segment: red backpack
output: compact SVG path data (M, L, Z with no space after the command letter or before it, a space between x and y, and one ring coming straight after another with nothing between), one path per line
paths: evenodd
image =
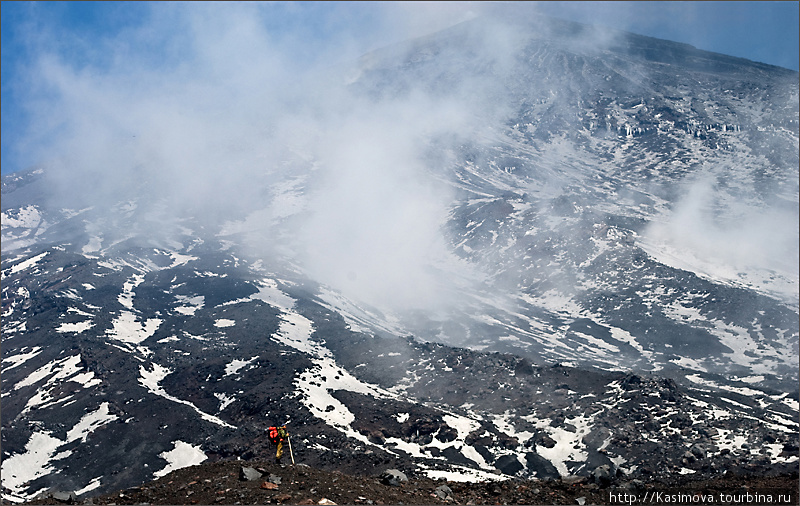
M278 427L273 426L268 428L268 432L270 440L274 443L277 443L283 439L282 435L280 433Z

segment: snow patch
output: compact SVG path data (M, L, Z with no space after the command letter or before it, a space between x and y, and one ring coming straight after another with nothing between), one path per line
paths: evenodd
M472 432L476 430L480 427L480 423L475 420L459 415L448 414L443 416L442 418L445 423L456 430L458 434L457 439L462 441Z
M101 485L101 477L96 477L89 482L86 486L74 492L78 497L86 493L99 488Z
M42 348L37 346L32 348L30 352L25 352L2 359L3 363L7 362L11 362L11 365L3 367L3 372L6 372L25 363L28 360L36 356L41 353Z
M576 463L585 462L588 457L588 452L582 440L586 435L590 433L595 415L587 417L581 415L576 417L566 419L566 424L574 426L576 430L572 431L562 427L552 427L550 419L539 419L532 416L522 417L535 425L539 429L544 430L555 441L555 445L551 448L537 446L536 450L538 454L552 463L562 477L571 474L566 462Z
M189 316L194 316L196 311L203 308L205 300L204 296L199 295L191 297L180 295L176 295L177 301L183 305L175 308L176 312Z
M46 250L45 252L30 258L11 267L11 275L16 274L24 270L31 268L50 253Z
M35 228L41 223L42 219L41 213L37 207L33 205L29 205L18 209L15 214L9 211L0 213L0 223L3 228Z
M258 282L258 292L249 296L251 300L260 300L272 306L285 311L289 311L293 309L296 301L279 289L277 281L273 279L267 278Z
M169 463L162 470L154 472L154 477L159 478L165 476L171 472L183 468L200 464L205 461L207 457L200 447L181 441L175 441L173 450L163 452L158 455Z
M135 314L129 311L121 311L120 315L112 321L113 328L108 330L107 334L110 338L132 344L138 344L155 334L163 320L156 318L152 318L148 319L144 322L140 322Z
M483 471L456 465L452 465L453 471L449 471L426 469L423 468L423 472L428 478L436 480L441 479L453 482L477 482L500 481L508 479L508 476Z
M52 375L46 385L40 387L40 390L60 380L72 379L73 381L78 380L86 387L94 386L100 383L100 379L94 379L94 372L89 372L79 375L81 358L80 354L58 360L54 360L36 370L14 386L15 390L28 386L34 385L45 378Z
M98 428L118 418L116 415L110 413L109 408L109 402L103 402L94 412L88 413L82 417L80 421L71 429L67 433L67 442L75 441L79 439L83 442L86 442L88 436Z
M54 469L51 462L56 451L64 442L45 432L34 432L25 447L25 453L14 455L3 460L0 466L3 488L11 492L2 494L4 498L14 502L22 502L36 495L39 491L27 494L24 493L26 483L51 473Z
M173 263L167 268L173 268L184 265L191 261L197 260L199 258L189 255L181 254L173 251L169 251L168 254L173 261Z
M69 332L76 333L81 333L93 327L94 323L90 320L86 320L82 322L70 323L63 323L56 328L56 331L60 333L65 333Z
M315 357L330 357L330 351L320 344L311 340L311 335L313 331L313 322L296 312L288 312L281 315L282 320L277 333L272 336L274 340L297 350Z
M235 402L236 398L234 397L229 397L224 393L214 393L215 397L220 400L220 405L218 409L218 413L222 411L229 405L234 402Z
M133 305L134 291L135 287L142 283L144 280L144 276L139 274L135 274L123 284L123 291L118 297L118 302L123 306L129 310L133 310Z
M225 369L225 373L224 377L234 375L239 373L239 371L259 358L260 357L256 356L249 360L234 360L226 365Z

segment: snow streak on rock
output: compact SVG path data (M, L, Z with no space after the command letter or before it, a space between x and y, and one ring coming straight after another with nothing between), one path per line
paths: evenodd
M186 405L192 408L202 419L227 428L235 429L236 427L215 416L204 412L188 401L180 399L167 393L159 383L172 372L170 370L158 364L153 364L152 370L148 371L145 366L140 366L140 374L139 383L147 389L152 394L160 396L177 403Z

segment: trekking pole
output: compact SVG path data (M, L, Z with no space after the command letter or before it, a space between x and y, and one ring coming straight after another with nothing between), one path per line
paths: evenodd
M295 463L295 461L293 455L290 437L287 433L287 441L291 459L293 466Z

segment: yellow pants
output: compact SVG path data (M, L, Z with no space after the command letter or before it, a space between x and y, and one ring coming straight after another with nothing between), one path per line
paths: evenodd
M281 441L280 440L277 444L276 459L279 460L281 459L283 452L283 442Z

